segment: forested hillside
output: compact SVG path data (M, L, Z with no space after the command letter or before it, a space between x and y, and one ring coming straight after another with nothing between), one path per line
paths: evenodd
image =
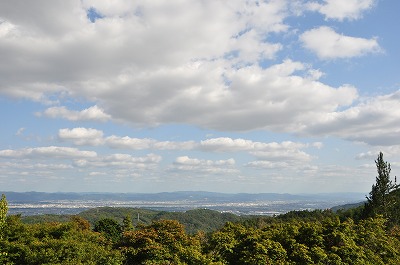
M88 221L92 228L100 220L105 218L112 219L121 224L122 224L124 218L129 217L132 221L132 225L137 226L138 224L145 225L150 225L153 221L164 220L176 220L183 224L187 233L192 234L200 231L209 232L214 231L222 227L227 222L237 222L246 220L252 218L251 216L240 216L229 213L219 213L221 212L205 209L197 209L184 212L171 212L150 210L138 208L116 207L101 207L84 211L76 215ZM28 224L32 224L50 222L68 222L72 216L69 215L39 215L35 216L25 216L21 217L21 222Z
M165 220L155 221L148 225L141 224L133 226L126 217L121 224L110 218L100 219L92 229L88 221L80 217L72 217L70 221L64 223L52 222L37 224L23 224L18 216L8 216L1 231L2 237L0 244L0 264L199 264L351 264L400 264L400 229L396 226L388 229L383 217L369 218L355 223L351 218L341 222L340 217L327 211L311 212L304 219L299 212L285 218L260 218L255 222L227 222L222 228L210 233L199 232L195 234L186 233L183 225L176 220Z
M378 175L365 204L359 207L336 212L329 210L295 211L275 217L256 216L244 218L203 209L179 213L158 212L140 209L127 209L103 208L87 211L80 216L62 216L66 222L51 221L32 224L24 223L19 215L7 215L7 201L4 195L0 201L0 264L138 264L239 265L278 264L286 265L305 264L328 264L341 265L348 264L373 265L400 264L400 234L399 217L400 201L398 185L390 180L390 165L383 161L382 153L376 161ZM139 213L139 220L135 219Z

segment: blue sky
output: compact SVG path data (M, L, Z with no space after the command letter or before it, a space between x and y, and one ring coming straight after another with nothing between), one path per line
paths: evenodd
M8 0L0 2L0 116L3 125L0 129L0 191L33 191L154 192L188 190L214 191L231 193L242 192L314 193L327 192L368 192L375 180L376 172L374 161L381 150L392 167L392 176L398 174L400 167L400 38L398 33L400 2L387 0L257 1L107 1L81 0L23 1Z

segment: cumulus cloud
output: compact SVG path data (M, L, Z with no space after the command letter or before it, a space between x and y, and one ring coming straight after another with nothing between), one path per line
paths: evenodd
M76 145L90 145L95 146L100 145L104 143L103 135L102 131L90 128L83 128L79 127L81 128L65 129L60 129L58 135L59 139L63 140L64 141L71 141Z
M0 20L0 37L6 37L6 36L11 34L16 30L16 26L9 22L8 21Z
M58 138L63 141L69 141L76 145L87 145L92 146L105 145L111 148L118 149L145 150L143 149L168 150L189 150L195 148L196 145L194 141L172 142L174 141L158 141L154 139L146 138L134 138L127 136L120 136L112 135L104 138L103 131L98 130L90 128L84 128L78 127L80 128L67 129L69 128L60 129L58 134Z
M323 72L299 61L277 59L277 55L285 47L273 37L277 33L285 34L291 29L285 20L292 15L288 1L203 1L192 3L172 0L167 3L113 1L112 6L108 1L72 0L67 2L57 0L38 2L0 1L0 76L0 93L20 98L27 98L57 105L40 112L39 116L77 121L117 121L144 127L165 124L187 124L220 131L247 131L261 129L279 132L338 135L343 138L374 143L381 133L396 142L397 129L390 132L386 129L370 129L365 125L360 126L365 132L350 125L348 129L336 129L335 124L348 124L351 115L365 116L354 112L368 110L366 103L357 106L358 94L356 87L345 84L334 87L320 81ZM349 58L382 50L377 40L342 35L327 27L319 27L305 32L299 37L305 47L314 52L322 59ZM59 139L72 142L77 145L106 145L113 148L171 150L193 150L197 144L191 141L181 143L128 137L98 135L96 131L86 132L82 130L60 132ZM323 0L302 7L322 13L328 19L357 19L375 3L371 0ZM254 143L232 138L230 143L204 142L203 150L254 150L246 146ZM94 105L84 110L70 110L62 104L71 98L83 99ZM89 9L99 14L99 18L93 21L88 18ZM392 110L386 119L395 121L398 112ZM388 114L392 109L390 105L379 107ZM380 125L389 126L385 121L378 121ZM262 153L254 153L258 157L262 157ZM23 4L23 9L14 7ZM60 102L54 102L56 96Z
M76 145L88 145L92 146L101 145L105 145L111 148L119 149L142 150L150 149L157 150L199 150L207 152L246 152L260 159L279 160L277 159L296 160L305 161L310 160L310 156L301 150L308 147L322 148L322 143L318 142L310 143L298 143L290 141L285 141L280 143L274 142L267 143L238 138L234 139L227 137L211 138L199 142L191 141L176 142L170 141L158 141L154 139L144 138L134 138L127 136L113 136L104 137L103 132L92 128L75 128L71 129L60 129L58 136L62 141L70 141Z
M255 160L257 161L252 161L246 164L245 166L251 168L262 170L270 170L270 172L277 171L284 171L289 172L287 171L296 172L298 175L301 171L302 173L306 173L309 175L313 175L317 172L319 168L316 166L311 165L307 163L302 163L291 161L273 161L259 160ZM303 177L302 174L301 177Z
M121 137L113 135L108 137L103 141L112 148L121 149L130 149L137 150L146 149L150 149L152 146L156 141L157 140L145 138L140 139L138 138L132 138L128 136Z
M379 52L381 49L376 39L375 38L369 39L346 36L337 33L330 27L323 26L321 27L312 29L303 33L300 37L300 39L303 43L304 47L316 53L319 58L322 59L348 58L365 55L365 54L370 53Z
M76 167L83 168L120 168L132 170L146 170L155 169L160 161L163 160L161 156L154 154L149 154L145 156L141 157L135 157L129 154L117 154L119 153L115 154L94 158L96 159L80 159L73 162Z
M224 152L247 151L251 151L255 152L260 151L274 151L278 152L286 150L296 150L304 148L308 146L307 144L291 142L292 141L285 141L281 143L271 142L272 143L256 142L251 140L241 139L234 139L227 137L222 137L218 138L213 138L205 140L200 142L199 148L202 150L218 152ZM320 146L320 143L315 143L316 146ZM314 143L311 145L314 146Z
M160 155L150 153L143 156L133 156L129 154L113 153L115 154L100 155L92 151L83 151L75 148L50 146L46 147L29 148L14 150L9 149L5 150L0 150L0 172L6 175L27 176L34 177L36 180L44 177L49 178L63 178L60 174L69 178L81 175L86 173L90 176L97 175L109 175L111 180L118 175L120 177L129 176L133 174L132 172L150 170L157 170L158 166L162 159ZM91 174L91 172L96 172L99 174ZM18 159L18 163L14 162ZM53 161L61 161L59 162L51 162Z
M366 99L359 104L345 110L330 113L321 117L304 130L311 135L334 135L349 140L363 142L373 146L381 146L400 145L400 141L399 137L400 131L400 125L399 121L400 115L400 90L390 94Z
M368 151L366 152L365 152L357 154L356 159L360 160L363 159L371 160L371 161L377 157L379 153L380 152Z
M303 170L305 169L309 170L309 164L313 158L312 156L305 152L300 150L308 146L304 144L287 141L288 142L276 143L272 143L265 147L261 149L255 150L249 153L254 156L257 160L247 163L246 166L249 167L263 169L276 169L280 170L284 169L288 170L289 169Z
M296 131L309 122L313 115L324 113L330 109L335 109L339 106L345 106L352 103L357 95L356 88L349 86L343 86L335 89L315 80L300 75L306 67L302 63L286 60L282 63L263 69L257 66L251 66L234 71L230 75L231 81L229 89L213 91L214 99L204 106L199 113L192 113L191 120L204 127L220 130L239 131L243 130L266 129L277 131ZM191 105L196 107L196 102L192 101ZM182 104L176 101L177 105ZM207 102L203 99L202 103Z
M289 60L275 62L268 69L260 66L264 61L274 60L283 45L269 39L270 33L286 33L290 27L284 21L290 14L287 2L277 0L264 2L240 1L203 1L196 3L173 1L162 3L114 1L112 6L104 1L54 1L41 5L34 3L24 3L24 8L16 10L7 0L1 4L4 37L0 41L0 48L3 56L0 62L1 75L8 78L0 79L0 93L40 100L51 100L51 94L60 93L65 97L83 98L98 105L79 111L70 110L65 107L52 107L42 112L42 116L72 120L106 121L112 119L140 126L155 126L160 124L185 123L209 129L236 131L263 129L278 131L296 131L311 120L310 116L333 111L339 107L348 106L356 99L356 89L349 86L331 87L317 80L322 74L299 62ZM88 9L92 9L103 16L92 23L87 16ZM55 10L64 10L60 16L50 15ZM308 74L314 72L313 78Z
M81 111L77 111L69 110L64 106L58 107L52 107L47 109L42 113L37 113L38 116L43 116L51 118L61 118L66 119L72 121L97 121L104 122L110 119L112 117L106 113L96 105L91 107L90 107Z
M322 148L321 143L317 142L318 143L307 144L285 141L281 143L271 142L272 143L255 142L250 140L240 139L233 139L224 137L226 138L215 138L201 141L200 145L200 149L208 151L223 152L246 151L251 155L255 157L259 160L249 164L249 165L267 167L273 162L265 162L268 161L274 161L275 165L279 161L286 161L300 163L311 161L312 157L301 149L311 146L311 147Z
M0 163L0 168L5 168L17 170L54 170L62 170L71 169L72 167L71 165L67 164L57 164L47 163L49 164L39 163L34 164L28 163L20 163L22 162L17 163L7 162L3 162L5 163Z
M376 2L376 0L323 0L322 4L321 2L311 2L307 4L309 10L315 11L319 12L324 15L326 19L333 19L341 21L345 19L354 20L361 18L363 13L364 12L372 8Z
M4 150L0 150L0 158L7 159L21 159L21 168L30 169L55 169L59 170L64 169L70 169L74 167L85 168L100 167L104 168L106 167L115 168L148 169L154 168L163 158L159 155L150 153L145 156L137 156L137 157L127 154L116 153L108 155L99 155L93 151L83 151L75 148L50 146L51 147L45 147L29 148L14 150L8 149ZM33 164L28 160L40 160L43 159L55 159L70 160L72 164L61 164L41 163ZM12 168L17 164L10 162L0 163L0 167Z
M75 148L54 146L48 146L50 147L45 147L27 148L15 150L9 149L4 150L0 150L0 157L7 158L58 158L65 159L70 158L68 159L79 158L92 158L97 156L97 153L93 151L82 151Z
M235 167L235 160L231 158L226 160L215 160L217 161L203 159L191 158L187 156L180 156L182 157L177 157L171 168L172 170L181 171L188 171L193 173L212 174L230 174L239 172Z
M144 138L134 138L127 136L122 137L113 135L105 138L105 144L112 148L121 149L143 150L143 149L166 150L189 150L194 148L196 142L192 141L177 142L171 141L158 141L154 139Z
M280 170L285 169L306 171L310 171L310 162L315 158L302 150L309 147L318 148L322 148L322 144L318 142L308 144L285 141L280 143L274 142L267 143L261 142L256 142L244 139L234 139L226 137L221 137L219 138L213 138L201 141L198 147L200 150L210 152L246 152L257 160L249 162L244 165L245 167L261 169L276 169ZM202 160L195 159L191 159L185 156L176 160L175 164L185 164L186 166L200 164Z
M288 163L284 161L277 162L279 161L266 161L256 160L258 161L253 161L246 164L247 167L250 167L260 169L285 169L289 168L289 163Z
M90 171L89 176L99 176L106 175L106 173L104 172L92 171L94 172L91 172Z
M205 140L200 142L200 148L207 151L225 152L230 151L230 152L235 151L247 151L252 150L257 146L265 145L264 143L256 142L250 141L252 140L238 139L234 139L227 137L221 137L219 138L213 138Z
M312 157L308 154L302 151L295 149L286 149L280 148L280 150L266 151L259 151L251 152L251 154L258 158L260 160L268 160L277 161L281 160L288 161L310 161ZM278 152L281 151L283 152Z
M356 159L361 160L368 160L371 162L377 159L379 152L383 152L385 159L389 157L391 164L400 162L399 158L400 150L400 145L392 145L390 146L374 146L369 150L368 151L357 154Z
M234 139L228 137L212 138L201 141L197 143L193 141L185 142L166 142L145 138L133 138L126 136L122 137L116 136L103 137L103 133L94 129L76 128L71 130L67 129L60 130L59 137L64 140L69 140L77 144L86 144L91 145L99 143L106 145L111 148L139 150L151 149L156 150L199 150L207 152L218 152L222 153L233 152L246 152L257 160L250 162L245 166L264 169L269 168L303 168L314 158L303 150L309 147L318 148L322 148L322 143L318 142L312 143L298 143L290 141L285 141L280 143L274 142L267 143L238 138ZM196 172L210 173L224 172L228 173L237 172L239 170L232 168L236 162L232 159L215 161L190 158L187 156L182 156L177 158L172 167L174 170L187 171L192 170ZM125 162L121 162L107 163L103 160L96 160L89 164L99 166L125 164ZM88 165L88 160L82 160L77 164ZM130 155L122 155L118 158L126 157L130 159Z

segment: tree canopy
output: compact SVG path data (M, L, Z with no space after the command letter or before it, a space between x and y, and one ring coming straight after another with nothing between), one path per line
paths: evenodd
M393 183L390 177L391 169L390 163L384 161L382 152L380 152L377 159L375 161L376 166L378 175L376 177L376 183L372 185L372 189L367 197L367 202L365 206L365 215L368 217L374 216L381 215L389 220L392 220L394 216L393 215L398 199L394 196L395 192L399 187L398 183Z

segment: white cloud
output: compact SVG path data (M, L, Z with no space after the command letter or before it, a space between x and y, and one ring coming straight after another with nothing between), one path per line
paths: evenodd
M203 141L201 141L200 146L201 149L206 151L223 152L231 152L246 151L251 155L255 157L258 161L250 162L248 166L258 166L262 167L281 166L281 163L290 164L302 164L311 161L312 157L301 149L311 146L317 148L321 148L322 144L318 142L310 144L296 143L297 142L286 141L279 143L274 142L268 143L258 142L254 142L250 140L225 138L214 138Z
M54 156L54 152L49 152L44 155L38 155L36 151L32 152L29 150L22 150L18 153L4 152L4 149L0 153L0 158L19 158L19 164L11 162L0 162L0 172L9 175L15 175L19 176L23 175L35 177L32 181L44 177L62 178L66 176L72 179L86 174L90 176L105 175L110 182L117 177L122 177L131 176L134 172L138 172L149 170L153 172L157 169L162 157L155 154L150 154L143 156L132 156L128 154L113 154L101 156L88 154L83 151L77 152L73 155L66 154L64 157L58 154ZM32 160L49 159L69 159L71 164L63 163L50 163L46 160L42 163L33 164Z
M113 135L111 136L110 136L105 139L105 143L112 148L121 149L131 149L135 150L150 149L152 145L156 142L154 139L148 139L146 138L142 139L136 138L132 138L127 136L121 137Z
M0 150L0 157L9 158L56 158L66 159L67 158L92 158L97 156L97 153L93 151L82 151L75 148L52 146L48 146L50 147L45 147L27 148L15 150L8 149L4 150Z
M20 136L23 134L26 129L27 128L22 127L20 128L19 128L15 134L15 135Z
M376 39L375 38L369 39L346 36L336 33L332 28L325 26L312 29L303 33L300 37L300 39L303 43L304 47L316 53L319 58L322 59L348 58L365 55L365 54L370 53L379 52L381 49Z
M53 170L51 171L58 170L56 171L61 170L71 169L72 167L71 165L65 164L54 164L48 163L50 164L38 163L34 164L30 163L25 163L21 161L18 163L6 162L0 163L0 168L4 168L16 170Z
M291 15L288 1L203 1L192 3L172 0L164 3L158 2L106 1L66 1L25 2L23 8L15 8L16 1L2 1L0 5L0 77L0 93L58 105L37 114L45 117L66 119L72 121L117 121L145 127L163 124L187 124L220 131L247 131L259 129L298 134L321 135L334 135L346 139L382 145L398 142L398 92L357 105L358 95L356 87L346 84L336 87L324 84L320 79L324 73L299 61L275 59L285 46L276 41L277 33L286 34L290 28L285 21ZM219 138L206 140L199 143L193 141L179 142L111 135L105 137L102 132L94 129L75 128L59 130L59 139L79 145L102 145L118 149L141 150L192 150L197 149L222 152L246 151L260 159L279 157L271 143L259 143L244 139ZM376 39L358 38L339 34L329 27L320 27L303 33L300 38L306 47L323 59L349 58L379 51L380 47ZM325 15L327 19L358 19L375 1L362 0L312 2L308 7ZM311 158L299 147L282 147L282 156L300 161L307 161ZM71 98L92 102L93 106L80 111L61 106ZM93 8L105 17L92 23L87 17L88 8ZM2 150L3 154L14 156L27 150ZM372 119L381 115L383 119Z
M1 1L0 5L1 17L6 21L8 21L19 27L22 32L40 35L41 34L48 34L52 36L62 36L64 33L76 30L87 20L85 11L81 7L80 1L75 0L66 2L59 0L50 1L40 0L34 4L28 3L21 1ZM60 7L63 7L64 12L60 12ZM48 22L53 21L53 24Z
M285 141L281 143L272 142L270 143L259 142L255 142L251 140L241 139L234 139L226 137L221 137L219 138L213 138L205 140L200 142L200 149L208 151L221 152L249 151L253 151L254 152L259 151L263 151L267 152L270 151L277 152L281 152L285 150L298 150L304 148L308 146L307 144L291 142L292 141ZM321 143L313 143L312 146L320 147Z
M171 141L158 141L154 139L144 138L132 138L128 136L123 137L112 135L104 139L106 145L112 148L121 149L143 150L143 149L166 150L188 150L193 149L196 145L194 141L175 142Z
M284 172L291 172L284 174L287 176L295 174L302 174L298 175L292 177L299 178L304 177L304 172L309 176L315 175L318 171L318 167L310 164L298 161L285 161L283 160L275 161L257 160L248 163L244 166L252 168L263 170L271 170L268 172L275 172L273 171Z
M375 159L375 157L376 157L378 153L370 151L366 152L364 152L357 155L356 158L357 159L366 159L370 160L371 159Z
M1 20L0 18L0 37L7 37L9 35L13 34L16 30L16 26L11 23L7 21Z
M60 129L58 134L58 138L63 141L70 141L76 145L88 145L92 146L105 145L111 148L118 149L145 150L143 149L168 150L188 150L196 148L196 143L194 141L172 142L174 141L158 141L154 139L144 138L134 138L127 136L117 136L113 135L106 137L103 136L103 131L98 130L90 128L80 128L66 129L68 128Z
M317 11L324 15L326 19L335 19L341 21L345 19L353 20L361 18L363 13L373 7L376 1L374 0L323 0L322 4L318 2L311 2L307 4L309 9L310 10Z
M327 181L332 185L337 186L336 189L344 191L352 191L355 187L360 186L365 187L364 190L369 190L371 186L375 180L375 175L376 169L373 167L365 167L361 166L357 167L352 167L340 165L325 165L320 167L316 173L317 178L314 178L314 183L319 186L323 183ZM351 177L349 177L349 172L351 172ZM334 182L333 179L338 180ZM320 187L323 189L323 186Z
M89 176L97 176L106 175L106 173L105 172L101 172L93 171L95 172L91 172L90 171Z
M1 53L5 55L0 62L0 75L9 77L0 81L0 93L40 100L50 100L55 93L62 93L61 99L82 98L97 105L82 111L69 110L65 107L51 107L40 115L55 118L63 118L73 121L106 121L111 119L140 126L152 126L161 124L186 123L205 128L220 130L239 131L266 129L277 131L294 131L308 123L311 115L335 111L337 107L350 105L356 97L356 90L350 86L330 87L318 81L321 74L316 72L310 79L313 70L299 62L288 60L275 63L265 70L259 65L265 61L274 59L283 46L269 39L270 33L285 33L289 28L284 21L290 14L286 1L275 0L266 2L227 1L204 1L193 3L179 1L129 3L125 1L114 1L112 7L105 1L54 1L39 6L35 3L25 3L25 8L15 10L10 3L3 3L0 9L9 12L2 18L20 33L12 36L8 32L0 42ZM91 23L85 13L91 6L106 17ZM49 13L55 10L64 10L60 16Z
M197 143L193 141L185 142L160 142L153 139L124 137L115 136L103 137L103 133L93 129L75 128L71 130L67 129L60 130L59 137L64 140L68 140L72 141L76 144L86 144L91 145L100 143L112 148L139 150L151 149L158 150L199 150L209 152L218 152L222 153L231 152L246 152L258 160L249 163L245 166L259 168L280 168L285 166L288 168L302 168L314 158L301 149L309 147L318 148L322 148L322 143L318 142L308 144L286 141L279 143L273 142L269 143L259 142L243 139L233 139L228 137L212 138ZM191 158L187 156L177 157L173 168L179 170L193 170L199 172L237 172L236 168L222 169L221 166L225 166L232 167L235 163L234 159L216 161ZM89 162L86 160L77 161L77 165L87 166L88 164L105 167L107 165L126 165L127 161L110 163L105 160L98 160ZM109 157L120 158L127 158L131 160L130 155L118 155Z
M92 159L82 159L74 161L74 165L81 168L123 168L131 170L146 170L155 169L160 161L163 160L161 156L154 154L149 154L145 156L141 157L134 157L129 154L114 154L106 156L99 157Z
M154 143L153 148L159 150L191 150L196 148L197 146L198 145L194 142L196 141L185 141L181 142L169 141L158 141Z
M253 161L246 164L247 167L251 167L261 169L274 169L274 170L278 169L282 170L283 169L288 169L289 167L289 163L282 161L266 161L256 160L258 161Z
M400 145L392 145L390 146L375 146L371 147L368 151L360 153L356 156L356 159L363 160L368 160L371 162L377 159L379 152L382 152L384 155L384 159L391 163L391 164L400 162Z
M240 173L235 167L235 160L231 158L226 160L215 160L217 161L203 159L191 158L187 156L180 156L182 157L177 157L171 169L177 171L186 171L198 174L227 174Z
M90 129L84 128L75 128L71 129L60 129L58 135L59 139L63 140L64 141L71 141L76 145L90 145L94 146L101 145L104 143L103 134L103 132L95 129L89 128Z
M259 151L251 152L251 154L258 158L259 160L280 161L278 160L285 161L310 161L312 157L308 154L302 151L294 149L278 149L280 150L266 151Z
M320 149L325 145L321 142L315 142L311 144L312 146L318 149Z
M130 176L136 172L147 171L155 172L158 168L158 166L162 159L160 155L150 153L144 156L133 156L129 154L125 154L117 153L105 155L99 155L95 152L91 151L84 151L74 148L49 146L45 147L29 148L14 150L9 149L5 150L0 150L0 173L7 175L26 176L31 176L30 181L34 182L43 178L53 178L58 179L66 177L71 178L79 177L86 174L90 176L99 175L106 175L111 182L114 178ZM50 162L54 160L63 162Z
M273 149L265 151L255 151L250 153L258 159L248 163L245 166L254 168L263 169L286 170L305 171L305 170L310 171L311 166L310 163L313 157L305 152L300 150L296 147L292 146L293 147L283 145ZM296 143L286 143L292 145Z
M383 146L400 145L400 123L398 122L400 118L400 90L390 94L367 99L359 104L345 110L331 113L326 115L320 116L318 120L315 120L315 124L312 124L303 131L313 135L332 135L349 140L363 142L375 146Z
M213 138L205 140L200 142L200 147L202 150L220 152L246 151L253 150L256 146L265 145L264 143L256 142L250 141L252 140L238 139L234 139L226 137L222 137L218 138Z
M196 149L208 152L246 152L260 159L265 159L276 160L280 159L305 161L310 160L310 156L301 150L308 147L322 148L322 143L318 142L308 144L286 141L279 143L273 142L267 143L238 138L234 139L228 137L212 138L198 142L192 141L175 142L169 141L158 141L154 139L144 138L132 138L128 136L121 137L115 135L104 137L103 132L95 129L79 128L72 129L60 129L58 136L62 141L71 141L76 145L105 145L111 148L119 149L142 150L150 149L157 150L194 150Z
M96 105L91 107L90 107L81 111L76 111L68 110L65 106L59 107L52 107L47 109L42 113L37 113L38 116L45 116L51 118L61 118L66 119L72 121L97 121L104 122L110 119L112 117L106 113Z

